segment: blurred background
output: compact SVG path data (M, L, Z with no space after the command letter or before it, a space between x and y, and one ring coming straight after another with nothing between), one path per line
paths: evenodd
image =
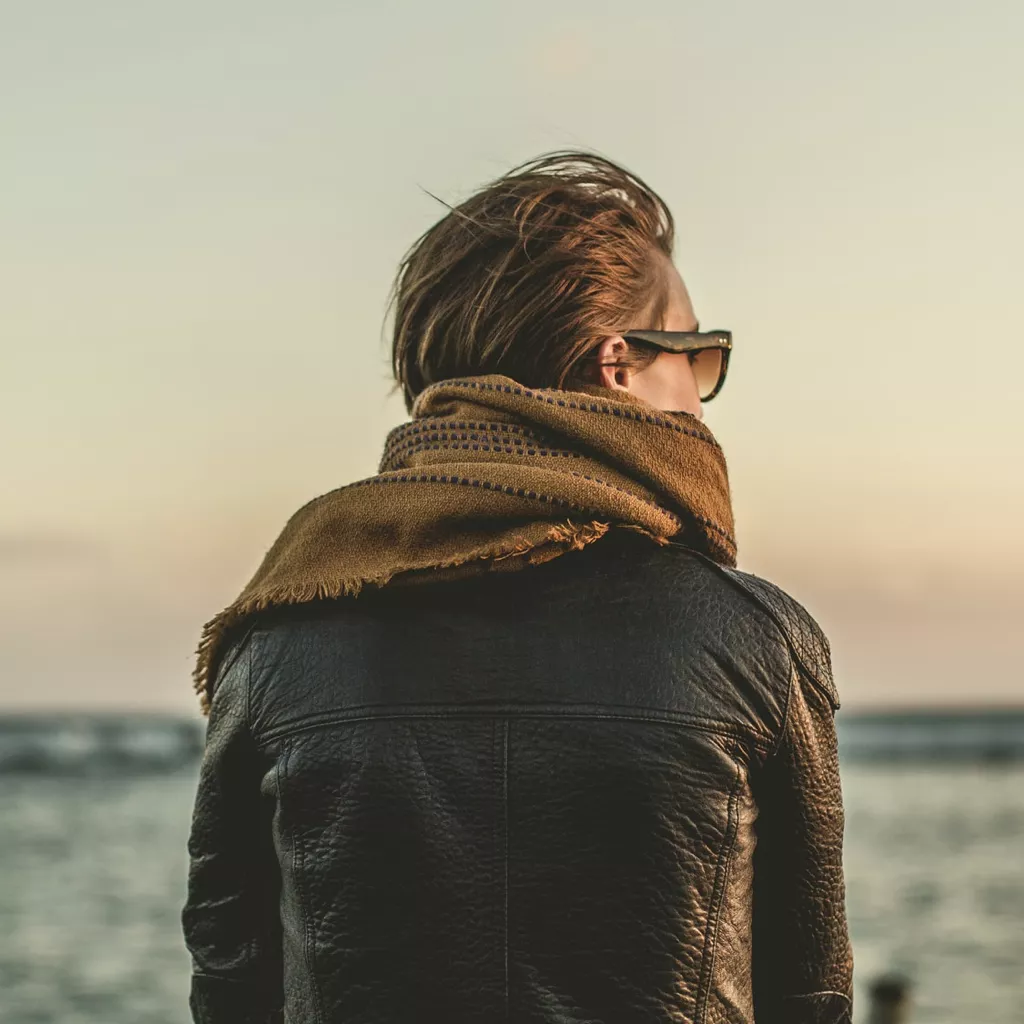
M675 257L703 326L735 331L728 386L704 411L728 458L742 569L771 578L805 604L829 635L844 707L838 714L847 806L847 874L861 1022L877 977L895 971L914 993L910 1021L997 1024L1024 1021L1024 708L1020 644L1024 597L1023 352L1020 303L1024 225L1024 6L1011 0L868 0L856 5L726 0L713 4L412 3L41 1L0 6L0 353L0 427L5 435L0 537L0 1017L6 1022L185 1023L189 965L180 934L188 829L204 726L189 679L201 625L236 596L291 513L314 496L375 472L386 431L408 417L391 384L385 303L400 256L445 210L428 192L453 204L522 160L566 146L597 151L633 169L665 198L678 221Z

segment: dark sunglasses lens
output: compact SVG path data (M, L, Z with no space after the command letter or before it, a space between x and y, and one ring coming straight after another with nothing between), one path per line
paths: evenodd
M697 385L700 399L703 400L713 393L718 384L722 370L723 360L723 350L719 348L710 348L697 351L691 355L691 365Z

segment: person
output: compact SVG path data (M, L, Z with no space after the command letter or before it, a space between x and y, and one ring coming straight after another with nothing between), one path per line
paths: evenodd
M661 1021L812 1024L850 1022L852 959L844 906L843 814L834 719L839 703L827 637L804 606L773 583L739 569L726 461L701 409L723 386L733 344L730 332L702 330L673 257L674 220L662 199L634 173L599 155L566 149L523 163L448 211L404 256L395 279L392 366L410 418L386 435L378 473L313 499L291 516L238 598L203 627L193 681L208 723L188 844L189 870L181 923L192 962L189 1008L196 1023L395 1024L400 1021L649 1024Z

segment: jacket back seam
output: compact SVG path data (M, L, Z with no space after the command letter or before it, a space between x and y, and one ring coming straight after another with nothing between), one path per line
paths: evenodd
M730 739L751 741L757 748L767 753L777 741L777 737L744 726L718 722L677 712L639 709L630 714L590 710L572 709L546 710L524 705L512 706L506 704L485 706L446 705L444 710L415 709L393 705L378 705L379 710L366 714L366 706L344 711L333 711L292 723L268 728L257 738L260 744L279 742L303 733L340 724L374 720L426 718L534 718L599 719L615 721L630 721L691 729Z
M300 913L302 921L303 961L309 980L309 988L312 996L313 1010L317 1024L324 1024L324 1016L320 991L315 968L314 944L309 909L309 900L304 888L304 857L301 851L301 845L289 829L289 838L292 848L292 874L295 879ZM279 763L284 763L281 769L287 775L287 762L291 754L290 746L285 751ZM279 784L278 799L281 793Z
M711 901L708 910L708 921L706 927L697 1002L695 1009L694 1024L705 1024L715 964L719 926L727 881L738 830L738 814L736 806L744 774L736 757L737 743L733 742L728 752L734 763L735 777L730 793L727 809L727 828L716 868Z

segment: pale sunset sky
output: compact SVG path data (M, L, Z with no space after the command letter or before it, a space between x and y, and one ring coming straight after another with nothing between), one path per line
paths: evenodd
M736 343L727 386L704 412L729 461L741 568L773 579L804 604L827 631L844 706L1014 702L1024 699L1021 640L1024 617L1024 191L1024 5L1014 0L875 0L843 5L798 0L695 3L405 3L47 0L5 7L0 22L0 315L3 500L0 504L0 708L146 708L199 714L189 679L201 625L237 595L292 512L314 496L375 472L385 433L407 416L390 387L389 336L381 330L389 286L403 251L445 211L425 191L455 203L520 161L565 146L599 151L636 171L666 199L678 222L675 257L703 326L733 329Z

